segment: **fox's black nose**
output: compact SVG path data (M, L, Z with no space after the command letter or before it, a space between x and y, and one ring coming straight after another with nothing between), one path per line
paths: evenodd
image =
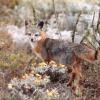
M31 39L31 42L33 42L33 39Z

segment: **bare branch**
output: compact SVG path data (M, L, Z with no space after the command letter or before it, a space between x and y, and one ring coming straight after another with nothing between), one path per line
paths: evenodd
M55 7L55 2L56 1L52 0L53 4L54 13L56 18L57 23L58 22L58 18L57 13Z
M72 38L72 42L74 42L75 34L77 27L77 25L79 21L82 11L80 11L78 15L78 17L73 31Z
M81 43L88 37L90 33L88 29L87 28L87 32L86 33L80 42Z
M35 24L37 22L36 13L34 6L31 4L32 9L33 13L34 20Z
M94 10L92 22L91 24L91 28L92 26L94 30L94 20L95 16L95 12Z
M55 8L55 2L56 1L52 0L53 4L53 7L56 20L58 28L58 32L60 35L61 38L61 34L59 30L58 17L58 15Z
M99 10L99 15L97 24L96 31L100 34L99 30L100 18L100 8Z

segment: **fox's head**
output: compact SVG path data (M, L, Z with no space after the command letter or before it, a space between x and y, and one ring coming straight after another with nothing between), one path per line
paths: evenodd
M30 46L31 44L32 49L36 48L37 46L41 47L39 46L42 45L42 44L45 39L45 34L42 30L44 23L43 21L40 22L36 25L38 26L32 26L32 27L31 29L30 27L31 25L30 24L32 23L25 21L26 33L27 37L28 35ZM30 31L29 29L30 28Z

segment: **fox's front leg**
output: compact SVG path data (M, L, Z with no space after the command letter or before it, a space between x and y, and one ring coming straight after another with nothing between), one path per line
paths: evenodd
M41 55L37 53L34 51L34 53L36 57L36 59L38 59L43 62L44 62L44 60Z

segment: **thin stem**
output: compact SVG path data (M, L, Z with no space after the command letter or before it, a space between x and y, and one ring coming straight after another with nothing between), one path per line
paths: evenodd
M99 15L97 25L96 31L100 34L99 32L99 28L100 20L100 8L99 11Z
M55 7L55 2L56 1L52 0L53 4L53 7L56 20L58 28L58 32L60 35L61 38L61 34L59 30L58 17Z
M37 22L36 13L34 6L31 4L32 9L33 13L34 20L35 24Z
M94 30L94 20L95 16L95 12L94 10L93 17L91 27L93 27Z
M79 12L78 17L73 31L72 38L72 42L74 43L75 34L77 27L77 25L79 21L82 11L80 11L80 14Z

